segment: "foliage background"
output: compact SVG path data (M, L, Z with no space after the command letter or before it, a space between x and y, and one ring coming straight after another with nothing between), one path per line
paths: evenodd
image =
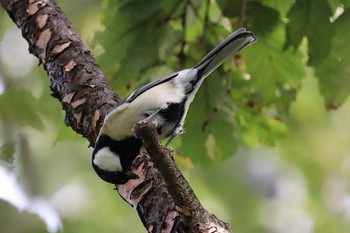
M350 135L347 124L350 114L350 104L347 99L350 89L349 48L350 0L281 1L277 0L229 0L149 1L135 0L113 1L80 0L74 1L60 0L59 4L92 50L111 84L122 97L150 80L193 65L220 41L241 25L245 26L259 37L259 41L214 72L204 83L191 107L185 127L187 132L172 143L179 154L175 157L203 205L220 218L230 223L236 232L282 232L286 233L337 232L348 232L350 213L349 177L350 173ZM48 78L33 56L28 55L26 43L5 12L1 9L0 20L0 182L0 232L37 232L54 231L63 220L63 232L145 232L134 210L117 197L111 186L100 181L90 167L91 148L87 148L87 142L63 125L63 112L59 103L50 96Z

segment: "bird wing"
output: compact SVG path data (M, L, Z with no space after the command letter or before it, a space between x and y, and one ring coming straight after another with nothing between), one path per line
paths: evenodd
M157 80L151 82L141 87L128 96L125 100L125 101L130 103L131 102L135 99L140 95L146 91L154 87L170 80L174 78L178 75L178 72L177 72L170 75ZM122 102L124 102L123 100Z

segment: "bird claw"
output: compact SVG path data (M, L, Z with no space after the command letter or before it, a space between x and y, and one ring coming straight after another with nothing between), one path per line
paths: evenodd
M153 124L155 128L158 126L158 121L154 120L151 122Z
M175 149L171 147L166 147L167 150L170 155L173 156L175 153Z
M146 118L146 119L139 121L138 124L146 124L150 122L150 121L149 120L151 119ZM155 126L153 127L157 127L158 126L158 122L156 120L152 120L154 121L151 121L151 124ZM135 130L134 127L135 129L135 125L132 129L133 134Z
M176 127L174 131L167 142L166 141L165 147L169 147L168 146L173 140L174 139L179 135L183 134L185 132L184 128L180 125L181 126Z

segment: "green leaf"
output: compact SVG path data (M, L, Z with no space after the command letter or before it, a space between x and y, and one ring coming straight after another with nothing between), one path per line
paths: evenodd
M332 12L336 12L335 11L337 7L341 7L342 5L343 0L331 0L333 1L329 1L329 4L332 10Z
M251 77L250 84L251 88L254 88L254 94L264 103L274 103L283 111L287 112L291 101L295 99L296 90L300 87L300 83L305 74L302 59L302 55L298 52L284 51L282 49L284 41L283 27L280 26L272 33L267 36L259 37L259 41L251 48L246 49L243 53L245 56L247 64L247 70Z
M308 51L309 59L308 61L309 65L314 65L321 61L328 56L331 48L331 40L333 36L333 28L330 21L332 14L331 8L326 0L297 0L288 13L289 22L286 29L287 33L286 38L285 48L292 47L297 49L300 44L303 37L306 36L308 40Z
M341 6L345 8L346 8L350 7L350 0L342 0L342 5Z
M275 9L269 6L267 6L263 3L259 1L248 1L246 7L245 17L245 21L243 26L247 27L248 29L254 31L254 33L264 35L269 33L278 25L280 20L279 17L279 12ZM221 7L223 14L227 17L237 19L242 16L241 15L242 1L219 0L217 4Z
M263 3L256 1L248 1L247 4L246 17L244 25L255 33L259 35L267 35L273 31L275 27L279 25L280 22L279 13L276 9L270 7L263 4Z
M220 0L219 0L216 1L219 6L220 7L222 12L225 17L234 18L239 16L240 14L241 5L242 7L241 1Z
M15 147L15 143L12 141L4 143L0 147L0 152L1 160L5 161L9 163L12 163L13 158L14 160Z
M261 0L265 5L270 7L278 11L283 18L286 15L291 6L295 1L293 0L275 1L277 0Z
M160 9L161 5L162 5L163 1L159 0L146 0L148 1L140 0L134 0L128 2L120 7L120 13L124 14L126 18L127 17L130 18L134 18L134 20L140 20L150 16Z
M197 94L194 101L191 106L186 120L185 127L188 132L181 136L182 140L182 148L185 155L190 155L192 160L195 164L199 164L203 166L207 166L216 161L225 159L233 155L237 148L239 140L235 131L235 124L232 112L232 101L231 104L231 109L227 110L227 106L223 107L226 94L226 88L222 80L223 74L222 69L218 69L205 80Z
M37 129L42 129L43 126L40 115L40 102L33 96L31 92L22 89L20 90L7 90L4 94L0 96L0 107L1 111L0 114L0 118L10 122L14 122L19 125L28 125L33 127Z
M138 30L135 37L130 45L127 49L127 55L120 62L120 68L117 74L122 79L126 82L130 82L130 80L140 79L141 73L142 70L150 68L150 66L154 65L159 59L159 53L158 51L165 38L168 36L166 27L157 27L150 25L146 25ZM119 79L117 84L120 85Z
M251 47L244 50L242 53L244 60L247 65L247 73L248 77L235 79L232 94L237 106L237 110L235 117L238 127L239 134L245 143L251 146L260 144L271 145L275 145L276 141L282 137L287 131L284 121L286 115L288 115L290 105L295 99L298 91L301 85L301 81L305 74L302 60L302 56L299 52L283 51L284 35L283 23L277 29L268 35L260 36L258 42Z
M350 32L349 28L350 22L350 9L345 9L344 13L336 20L334 24L335 34L332 40L332 49L329 56L322 63L318 64L315 68L315 73L319 80L320 90L325 99L325 104L328 109L336 108L340 106L348 96L350 93L350 70L349 66L350 58L350 43L349 45Z
M165 24L161 24L165 17L161 13L161 7L164 2L157 0L147 1L133 0L122 4L118 4L112 1L105 3L109 11L105 12L104 16L106 23L106 29L102 32L97 33L94 40L102 45L105 51L97 60L103 70L113 85L117 83L119 87L124 87L134 82L130 87L135 88L135 80L140 79L141 74L158 62L159 64L159 49L168 36L167 34L169 27Z
M108 77L114 76L118 68L120 60L123 59L126 54L127 50L131 43L135 38L134 30L141 25L133 25L125 18L115 13L108 15L107 19L107 23L105 31L96 33L94 38L95 42L101 44L105 50L105 52L97 58L97 62Z
M233 156L238 148L238 146L241 141L238 134L236 127L236 123L233 115L233 111L227 112L223 109L219 107L218 111L224 111L216 114L217 116L214 114L212 122L208 126L208 131L212 132L208 136L206 143L208 143L211 135L215 140L215 148L211 156L209 153L207 144L206 144L207 152L209 155L209 158L216 159L221 161L230 157Z
M336 10L338 8L348 8L350 5L350 0L330 0L332 1L328 1L332 9L332 10L334 14Z

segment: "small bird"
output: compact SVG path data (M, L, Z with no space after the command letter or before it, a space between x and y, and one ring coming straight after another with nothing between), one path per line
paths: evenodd
M183 126L188 109L195 96L201 84L206 77L226 60L231 57L242 49L258 41L254 34L244 28L240 28L229 36L219 44L196 64L193 68L183 70L149 83L136 90L123 100L117 104L115 108L105 117L103 126L102 126L94 149L92 155L92 166L100 178L107 182L115 184L123 184L127 182L131 179L138 179L138 175L132 172L131 167L132 162L136 158L143 146L141 140L135 137L133 133L133 128L136 123L145 120L150 121L154 124L161 139L169 138L168 145L171 140L183 132Z

